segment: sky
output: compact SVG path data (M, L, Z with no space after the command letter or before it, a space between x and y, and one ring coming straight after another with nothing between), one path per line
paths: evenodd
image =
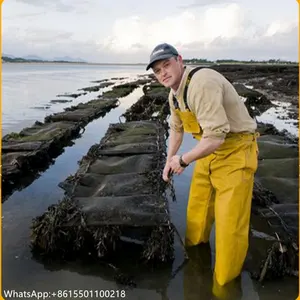
M88 62L109 63L147 63L152 49L159 43L166 42L175 46L184 59L201 58L212 60L219 59L255 60L276 59L298 61L298 4L296 0L238 0L234 1L208 0L153 0L149 1L135 0L111 1L91 0L4 0L2 7L2 52L9 55L20 56L36 55L45 59L51 59L65 56L83 59Z

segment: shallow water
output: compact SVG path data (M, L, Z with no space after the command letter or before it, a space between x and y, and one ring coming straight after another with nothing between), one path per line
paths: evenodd
M278 101L272 101L272 103L276 106L271 108L265 112L260 116L257 117L257 121L274 125L279 131L286 130L294 137L298 137L298 120L296 119L290 119L288 116L288 111L291 107L291 103L287 103Z
M81 138L76 140L74 145L67 148L41 176L29 186L21 191L15 192L2 206L3 290L30 291L36 290L41 292L63 290L88 290L90 296L81 299L97 299L96 290L123 290L114 282L112 271L101 265L73 263L65 264L50 263L46 264L33 258L29 248L30 227L32 218L41 215L49 205L56 203L62 198L63 192L57 185L71 174L75 173L78 167L77 163L94 143L98 143L105 133L110 123L119 122L119 116L143 94L140 87L130 95L122 99L119 107L112 110L105 117L94 121L87 125ZM134 76L145 73L142 67L114 66L109 67L95 66L65 66L6 65L3 69L3 130L7 132L24 128L23 124L31 125L34 120L43 120L44 116L53 112L30 109L32 106L47 103L61 93L74 92L79 88L95 85L89 81L113 77ZM180 266L183 260L183 250L177 241L175 252L176 257L171 270L169 268L154 272L148 271L138 271L138 287L126 291L126 299L185 299L212 299L212 268L214 261L214 232L212 232L210 249L205 247L196 248L189 252L190 259L184 267L171 278L171 274ZM247 272L243 272L240 279L231 287L227 289L231 299L296 299L297 293L297 280L289 279L269 283L261 286L252 281ZM170 202L170 208L172 220L183 239L185 231L185 218L190 178L192 173L192 167L188 167L181 176L174 177L177 202ZM185 136L182 152L190 148L195 142L191 137ZM77 98L72 104L93 99L99 92ZM63 105L53 105L51 109L55 111L61 111L63 107L71 105L67 103ZM69 293L64 299L75 299ZM57 295L51 299L60 299Z

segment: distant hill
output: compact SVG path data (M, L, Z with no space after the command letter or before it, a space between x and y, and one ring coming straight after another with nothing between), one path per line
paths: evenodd
M43 61L44 59L38 56L34 55L28 55L23 57L21 57L27 60L39 60Z
M29 62L55 62L74 63L87 63L87 62L80 58L74 58L66 56L64 57L56 57L52 59L48 60L49 59L45 59L36 55L29 55L22 57L18 57L8 54L4 54L3 52L2 57L2 62Z
M81 63L87 62L80 58L74 58L67 56L64 57L54 57L53 61L54 60L57 61L61 61L76 62L83 62Z
M15 58L15 56L8 54L3 53L2 56L8 57L11 58Z

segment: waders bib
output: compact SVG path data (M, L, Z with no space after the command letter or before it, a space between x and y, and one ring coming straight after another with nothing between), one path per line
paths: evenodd
M256 133L228 133L224 143L213 153L196 161L191 183L187 211L186 245L195 245L208 242L213 223L215 220L216 234L216 251L215 274L217 282L221 285L225 284L238 276L241 272L248 248L248 241L252 196L254 181L254 175L257 169L257 149ZM188 77L184 92L185 111L180 111L177 99L173 97L176 112L180 118L183 124L184 131L193 135L197 140L201 140L202 132L201 126L193 113L189 110L187 102L187 89L192 75L198 68L191 71Z

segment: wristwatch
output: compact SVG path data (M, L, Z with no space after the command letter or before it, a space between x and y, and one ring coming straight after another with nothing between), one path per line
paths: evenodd
M179 163L181 167L185 168L190 164L187 164L183 161L182 156L182 154L179 159Z

